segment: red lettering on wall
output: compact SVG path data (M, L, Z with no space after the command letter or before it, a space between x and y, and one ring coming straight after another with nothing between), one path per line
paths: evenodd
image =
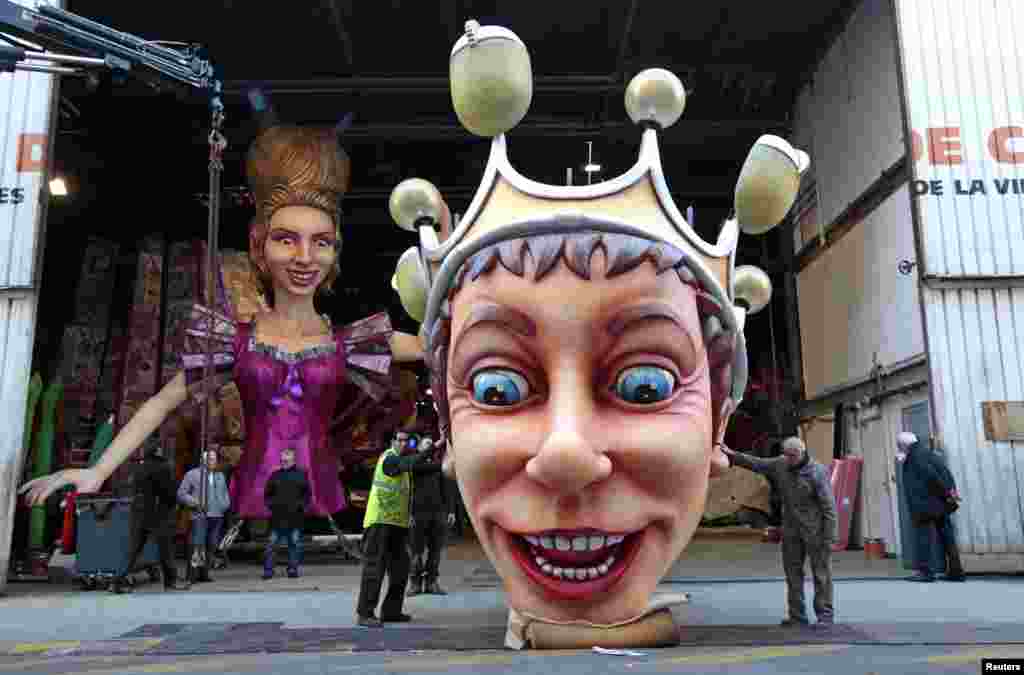
M18 172L38 172L43 170L45 162L46 134L21 134L19 137L19 143L18 158L16 166Z
M923 140L920 134L916 131L911 131L912 161L915 163L921 160L924 150Z
M990 135L988 145L991 154L995 161L1002 163L1015 164L1024 164L1024 152L1014 152L1009 147L1011 139L1017 138L1024 139L1024 128L1017 126L1008 126L994 129Z
M929 148L929 156L932 165L958 165L963 162L962 147L960 140L960 129L956 127L928 128Z

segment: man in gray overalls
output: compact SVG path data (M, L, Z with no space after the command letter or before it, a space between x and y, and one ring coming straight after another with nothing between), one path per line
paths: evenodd
M780 493L782 504L782 555L788 590L788 618L782 621L783 626L808 625L804 600L804 560L809 557L814 584L814 609L818 624L824 628L833 624L833 587L831 569L831 549L837 538L837 519L834 499L826 468L811 459L802 440L792 437L782 442L782 457L767 459L758 458L723 447L723 451L733 465L771 476Z

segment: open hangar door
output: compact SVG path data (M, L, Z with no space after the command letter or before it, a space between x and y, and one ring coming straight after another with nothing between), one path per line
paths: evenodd
M220 249L244 252L251 208L244 191L243 154L270 112L258 110L262 98L283 123L345 123L342 143L352 160L352 186L343 203L345 246L337 292L322 307L338 323L385 309L399 330L416 332L389 284L396 260L412 241L392 224L386 208L389 192L401 179L420 175L437 185L455 213L464 213L481 178L488 144L464 131L455 119L448 87L448 54L468 18L509 27L527 42L534 67L534 98L526 120L509 134L510 157L525 175L548 183L563 183L570 168L577 184L613 178L634 164L640 136L626 115L621 97L631 76L648 67L664 67L678 74L689 92L684 118L661 135L662 162L676 204L693 206L695 230L710 241L732 208L733 190L742 162L754 141L766 132L793 140L793 111L799 94L860 3L849 0L801 1L784 15L768 6L742 7L724 1L674 8L642 0L581 6L461 0L432 3L352 3L324 0L305 10L257 9L232 2L144 6L83 0L67 3L67 10L122 31L155 39L173 38L203 44L224 82L226 150L221 212ZM83 429L123 401L126 364L118 363L114 339L130 319L123 308L144 290L170 299L201 253L190 246L204 237L208 112L200 106L162 96L130 82L69 78L62 84L54 171L67 181L69 195L51 200L33 370L55 375L85 353L98 391L66 426ZM773 401L798 398L800 375L793 367L795 292L791 277L792 231L781 227L764 238L742 237L736 262L766 269L776 290L771 309L750 318L746 327L754 392L736 416L732 444L766 454L777 439L797 430L793 407ZM166 373L165 349L151 359L159 373L136 385L131 395L144 397ZM102 326L98 340L71 329L84 318ZM585 164L600 164L599 171L584 172Z

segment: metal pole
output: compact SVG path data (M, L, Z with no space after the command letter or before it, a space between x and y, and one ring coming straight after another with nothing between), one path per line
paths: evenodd
M781 403L779 399L781 398L779 389L776 345L776 341L774 327L774 315L773 304L770 300L768 304L769 316L769 322L772 364L772 394L775 400L772 407L773 413L773 419L776 435L781 434L780 407ZM766 240L762 239L762 247L763 257L767 260L767 249Z
M205 341L206 353L203 377L203 404L201 413L200 472L201 479L199 520L205 533L207 526L209 469L207 462L207 452L209 445L209 423L213 394L213 333L216 321L211 312L215 309L216 301L220 193L221 189L222 155L226 142L221 132L224 116L218 83L211 100L212 116L211 131L209 137L209 189L205 302L207 308ZM191 561L197 566L207 565L205 546L192 552Z

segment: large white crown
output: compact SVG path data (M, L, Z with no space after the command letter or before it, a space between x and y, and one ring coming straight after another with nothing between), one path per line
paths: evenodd
M512 31L498 27L482 27L469 20L465 34L452 49L450 68L453 104L463 126L477 135L493 137L489 159L481 182L465 215L450 232L443 199L434 186L420 178L403 181L391 194L390 211L398 226L419 233L420 246L409 249L400 259L392 283L409 315L431 328L462 264L482 248L513 238L588 230L627 234L667 243L682 252L688 269L723 309L719 317L737 336L731 398L739 402L746 384L746 351L742 333L746 314L758 311L770 300L771 285L763 271L747 266L736 268L734 257L740 229L752 234L764 233L780 222L792 206L799 184L799 176L809 166L809 158L777 136L762 136L750 151L736 187L735 216L725 222L714 245L699 237L674 203L662 170L657 133L677 121L685 109L686 91L677 76L658 68L640 72L626 89L626 109L633 121L644 128L638 161L630 170L611 180L584 186L545 185L522 176L509 162L504 133L523 120L532 96L532 74L527 48Z

